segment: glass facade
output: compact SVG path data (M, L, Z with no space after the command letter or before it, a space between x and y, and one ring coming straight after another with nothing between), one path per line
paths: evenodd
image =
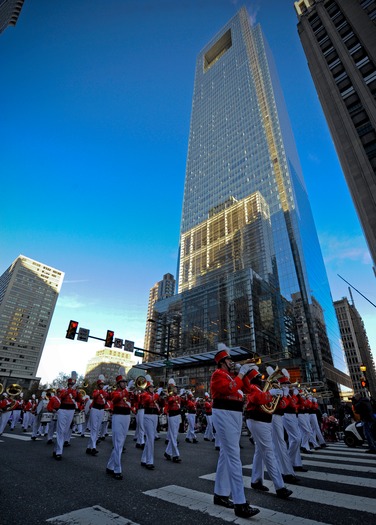
M197 352L215 348L218 341L242 345L260 353L278 351L298 355L303 376L309 380L331 380L339 382L334 370L346 370L336 317L302 173L272 58L260 27L251 27L246 9L242 8L200 53L197 59L188 152L181 229L178 287L182 300L182 351L189 353L197 346ZM298 309L298 318L290 314Z

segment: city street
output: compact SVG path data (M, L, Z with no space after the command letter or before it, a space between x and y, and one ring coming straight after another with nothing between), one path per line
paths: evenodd
M53 445L47 445L45 437L32 442L29 433L22 433L20 426L12 433L8 427L0 438L1 490L1 506L0 523L16 525L66 524L85 525L168 524L191 525L195 523L211 525L229 522L240 524L253 522L265 525L291 524L302 525L327 524L337 525L374 524L376 519L376 457L365 453L367 447L350 449L343 443L335 443L310 455L303 455L303 464L310 470L306 473L299 473L301 484L289 487L294 491L292 497L287 500L278 499L267 476L265 482L271 489L269 493L257 493L249 488L254 447L245 435L241 437L243 470L247 499L261 510L260 514L251 520L236 519L233 511L213 505L213 491L216 463L218 454L212 442L205 442L202 435L198 434L199 444L185 443L185 435L180 434L181 465L163 459L165 433L155 444L155 471L150 471L140 466L141 450L135 448L132 431L128 436L123 457L123 480L118 481L105 474L106 465L111 449L111 440L109 436L98 446L100 453L95 457L85 454L87 438L72 437L71 446L64 449L63 459L60 463L52 458Z

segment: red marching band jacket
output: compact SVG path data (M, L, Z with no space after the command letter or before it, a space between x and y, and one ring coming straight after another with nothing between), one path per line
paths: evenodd
M193 398L192 397L188 397L185 406L186 409L189 414L196 414L196 411L197 405Z
M78 407L78 403L81 402L82 398L81 394L75 389L67 387L69 388L63 389L60 392L59 397L61 401L60 409L71 410L76 410Z
M119 388L117 390L113 391L111 395L111 399L113 406L113 414L116 415L116 414L129 415L132 411L132 395L128 390Z
M148 391L144 392L140 395L140 402L144 408L145 412L145 414L154 414L159 415L160 413L160 407L158 403L159 399L160 396L156 393L152 393Z
M169 395L166 400L164 408L165 413L166 413L171 417L176 415L180 415L181 411L181 407L182 401L180 396L176 395Z
M272 414L267 413L262 410L261 406L269 403L273 400L273 396L271 395L269 391L264 392L256 385L249 382L249 381L246 375L244 383L246 396L246 402L245 415L246 419L252 419L258 421L268 422L268 423L272 421Z
M223 369L217 368L212 375L210 385L210 389L213 400L213 409L219 409L237 411L242 411L243 407L243 393L241 389L243 388L243 380L237 376L231 375Z
M107 400L109 396L108 392L102 389L98 389L93 391L92 402L91 407L97 409L104 409L106 406Z
M211 414L212 416L212 408L213 404L212 401L206 400L204 404L205 414L210 416Z

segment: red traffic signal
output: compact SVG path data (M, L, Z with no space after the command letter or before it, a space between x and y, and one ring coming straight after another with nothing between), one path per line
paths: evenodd
M76 331L77 333L77 328L79 323L75 321L71 320L68 327L66 335L66 338L73 340L75 339Z
M108 330L107 329L107 333L105 341L105 347L107 347L111 348L113 343L114 335L114 331Z
M362 388L366 388L367 386L367 381L364 379L362 379L361 382L361 386Z

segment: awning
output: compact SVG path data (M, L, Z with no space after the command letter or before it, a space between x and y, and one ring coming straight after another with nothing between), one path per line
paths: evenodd
M209 366L214 364L214 357L218 350L199 354L194 354L190 356L183 356L169 359L167 364L165 359L142 363L135 365L134 368L139 368L145 370L151 370L166 367L166 363L169 367L177 369L195 366ZM230 347L230 355L235 362L242 360L246 358L251 358L254 354L244 347Z

